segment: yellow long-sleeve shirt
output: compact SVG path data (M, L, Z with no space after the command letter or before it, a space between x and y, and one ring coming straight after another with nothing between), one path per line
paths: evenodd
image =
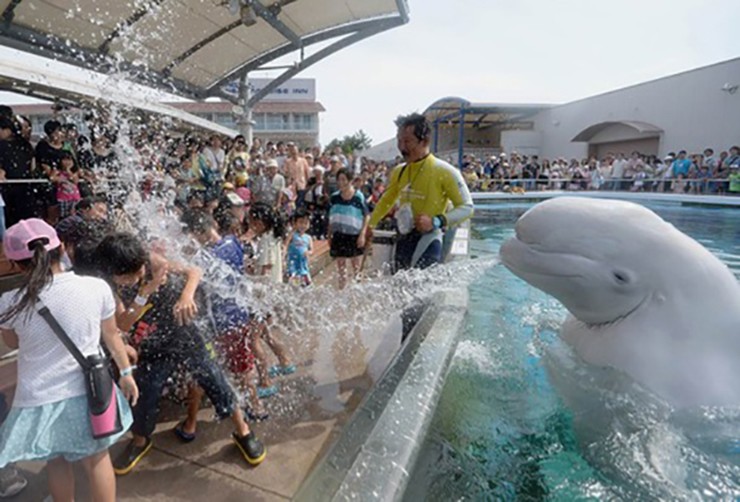
M370 219L370 226L374 228L399 200L401 205L410 203L414 216L425 214L432 217L444 215L448 226L454 226L471 217L473 213L473 201L467 186L459 170L431 154L416 162L397 166L391 173L388 187L374 209ZM450 201L453 207L448 213L447 208Z

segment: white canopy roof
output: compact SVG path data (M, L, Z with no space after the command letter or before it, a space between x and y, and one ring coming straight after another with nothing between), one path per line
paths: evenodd
M297 63L283 81L313 63L350 44L407 22L408 10L405 0L277 0L269 4L264 0L0 0L0 44L39 54L104 73L122 69L130 78L191 98L224 96L220 89L222 85L277 58L316 43L340 37L344 38Z
M137 84L118 78L112 78L32 55L18 57L17 51L5 49L0 52L0 88L28 94L40 98L65 102L76 105L82 102L95 103L111 103L137 109L149 114L168 117L183 125L233 137L238 132L179 109L161 103L162 94Z

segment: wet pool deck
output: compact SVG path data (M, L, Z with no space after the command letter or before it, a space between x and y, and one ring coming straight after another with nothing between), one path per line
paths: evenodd
M117 500L126 501L156 500L269 501L290 500L313 468L339 436L344 425L396 354L400 345L401 330L400 319L391 323L387 317L374 323L369 322L351 332L339 333L329 332L301 333L301 353L294 356L299 369L295 374L279 379L281 394L263 401L272 417L267 422L251 425L267 446L267 458L256 469L248 466L230 439L232 427L229 421L215 422L210 408L201 409L197 440L188 444L182 444L173 433L173 429L186 413L183 407L164 400L152 450L129 475L117 478ZM42 463L22 463L17 465L29 479L29 485L21 494L9 500L42 501L48 493ZM81 472L76 472L78 500L88 500L85 477ZM333 269L328 267L318 281L333 280Z

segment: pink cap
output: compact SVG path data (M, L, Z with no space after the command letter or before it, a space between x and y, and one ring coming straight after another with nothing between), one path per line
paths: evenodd
M49 251L59 247L61 243L53 227L41 219L34 218L22 220L6 230L3 239L3 248L5 256L9 259L15 261L19 261L32 258L34 254L33 250L29 249L28 244L33 241L40 239L46 239L45 249Z

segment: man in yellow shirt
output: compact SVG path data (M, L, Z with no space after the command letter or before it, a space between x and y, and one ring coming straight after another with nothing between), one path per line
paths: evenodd
M459 170L431 154L430 147L432 129L427 119L422 115L416 113L406 116L401 116L396 119L398 148L405 161L391 172L387 189L377 204L371 216L369 228L374 228L398 202L396 218L398 224L399 236L396 247L395 263L396 269L424 268L442 261L442 237L445 229L454 226L471 217L473 213L473 202L467 186Z

